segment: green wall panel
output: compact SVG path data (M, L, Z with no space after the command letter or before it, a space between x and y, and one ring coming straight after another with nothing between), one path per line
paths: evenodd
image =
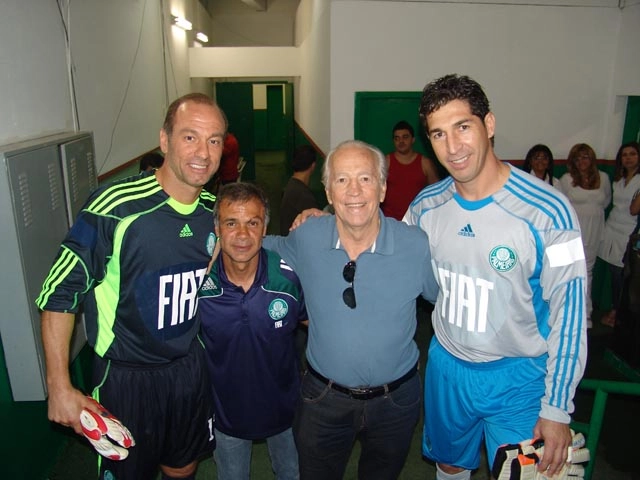
M640 142L640 96L631 96L628 97L625 121L623 132L622 143L626 143L630 141L636 141Z
M253 110L254 126L254 142L256 150L272 150L269 146L269 125L267 113L267 110Z
M356 139L361 140L378 147L386 154L395 150L392 138L394 124L402 120L407 121L414 129L415 137L414 150L432 159L442 177L446 176L446 172L437 160L430 143L424 132L424 128L420 122L418 111L422 92L356 92L355 100L354 135Z

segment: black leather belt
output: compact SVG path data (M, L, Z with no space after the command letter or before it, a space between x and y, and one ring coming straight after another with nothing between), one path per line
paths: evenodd
M351 388L337 384L322 375L316 371L309 365L307 367L308 372L313 376L333 389L349 396L354 399L361 400L369 400L386 394L395 390L415 375L417 371L417 364L401 377L387 384L379 386L371 387Z

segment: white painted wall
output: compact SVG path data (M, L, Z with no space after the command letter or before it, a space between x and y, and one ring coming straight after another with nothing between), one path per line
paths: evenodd
M268 9L260 11L239 0L216 0L212 6L212 35L210 39L210 46L222 47L237 46L241 47L254 46L294 46L294 20L299 0L268 0L257 2L261 4L266 3Z
M30 137L73 129L73 124L65 56L64 32L55 2L44 2L37 0L3 0L0 18L0 109L0 143L4 144Z
M296 120L324 151L353 134L354 91L420 90L429 79L453 71L471 74L485 86L498 119L497 148L502 158L521 158L530 144L545 140L559 158L564 157L573 142L588 141L601 157L613 158L618 145L624 118L624 95L640 95L640 64L637 60L637 47L640 43L640 7L637 3L619 11L616 0L562 0L554 3L578 5L571 7L505 5L434 2L302 0L297 11L294 43L298 52L281 56L289 59L288 72L275 75L296 77ZM207 77L190 78L189 69L202 60L191 61L193 36L170 25L170 14L185 15L212 37L213 23L197 0L84 0L80 2L61 0L62 16L55 1L27 0L3 0L0 18L0 105L0 144L76 128L67 63L68 54L73 64L78 129L94 131L99 172L104 173L158 145L159 128L168 102L189 91L211 93L212 83ZM245 69L258 58L229 55L224 67ZM63 17L69 33L71 50L66 50ZM275 0L273 5L289 8L293 0Z
M490 3L496 5L528 5L533 4L551 6L581 6L617 8L619 2L628 3L636 0L534 0L536 1L528 0L413 0L426 3L468 3L485 4ZM388 0L396 2L403 2L408 0ZM368 0L359 0L363 2Z
M443 3L403 3L400 9L397 2L375 2L342 1L331 4L331 145L353 136L354 91L420 91L426 82L445 74L455 72L472 76L484 86L497 118L496 151L504 159L523 158L529 146L539 142L548 143L557 158L565 158L573 143L586 142L592 145L600 157L613 158L619 144L621 126L610 121L615 109L613 82L621 14L617 8L547 7L513 5L478 5Z
M329 124L330 126L329 49L331 44L329 23L331 0L301 0L296 17L295 47L224 47L190 48L189 53L190 73L192 77L213 77L219 80L244 80L290 77L294 78L294 90L295 118L315 143L326 153L330 148Z
M633 6L629 6L622 10L622 20L616 60L616 66L614 78L614 93L621 95L640 95L640 2L636 2Z
M299 56L299 49L292 47L211 47L207 48L189 48L189 69L191 77L287 77L301 75L301 70Z
M191 80L188 71L188 48L193 45L193 35L171 26L171 13L181 13L202 24L203 29L210 28L208 16L197 0L85 0L79 1L3 0L0 21L0 103L3 107L0 117L0 144L62 131L89 130L94 132L98 173L104 173L157 146L159 132L166 108L173 99L192 90L212 92L210 80ZM72 65L74 94L72 98L68 65ZM65 41L65 27L71 43L68 50Z
M165 111L171 101L180 96L190 92L199 92L212 95L213 91L212 80L200 78L191 78L189 71L189 57L188 52L189 48L198 48L207 47L194 39L197 31L205 33L211 40L212 32L212 22L209 15L198 0L161 0L163 16L162 24L164 28L164 32L166 76L166 85L169 101L165 105ZM194 30L187 32L172 25L172 16L180 16L192 22Z
M131 2L127 0L115 0L107 2L96 0L86 0L82 2L72 2L68 18L72 59L75 66L75 85L80 129L94 131L98 172L106 172L147 151L158 145L158 131L161 124L165 107L165 89L162 45L161 12L158 2L146 0Z
M331 69L330 50L333 41L330 35L330 18L331 0L302 0L300 6L297 19L296 42L300 49L301 73L295 84L295 116L298 123L324 153L328 153L332 146L330 134L331 116L331 102L330 73Z
M296 121L324 151L345 139L353 137L354 94L358 91L420 91L428 81L450 72L464 73L476 78L485 88L498 119L496 146L499 155L506 159L522 158L533 143L546 142L558 158L564 158L574 143L589 142L601 158L613 158L618 147L624 121L626 94L640 95L639 66L635 51L640 41L638 5L619 10L617 0L541 0L531 7L526 0L496 0L490 3L451 0L444 2L429 0L418 1L301 0L296 17L295 44L299 50L300 74L295 81ZM239 50L235 57L232 49L224 52L224 66L220 68L220 51L206 49L197 53L197 66L192 62L191 71L201 75L219 68L236 76L243 70L252 76L261 76L255 69L261 62L259 51ZM263 75L278 74L272 69Z
M627 7L622 11L622 20L615 64L613 93L615 97L613 107L612 124L622 132L623 130L626 112L626 96L635 95L640 95L640 63L639 59L640 31L640 1L631 6Z

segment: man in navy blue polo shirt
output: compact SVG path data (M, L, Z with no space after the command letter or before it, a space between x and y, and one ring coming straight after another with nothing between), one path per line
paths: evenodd
M214 209L214 222L222 253L215 261L200 290L198 309L202 324L202 336L206 348L208 369L213 386L217 448L214 454L218 480L249 479L252 440L266 439L274 472L279 480L299 479L298 458L291 428L299 390L299 370L294 338L298 323L307 319L302 290L296 274L278 255L262 248L262 239L266 232L269 217L267 200L263 191L254 185L245 183L232 183L221 187Z

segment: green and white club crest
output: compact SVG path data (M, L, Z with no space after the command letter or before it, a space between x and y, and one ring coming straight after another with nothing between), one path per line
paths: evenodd
M501 245L493 248L489 255L489 261L493 269L499 272L506 272L512 270L515 266L517 262L517 256L514 250L507 246Z
M279 320L283 318L287 315L288 311L288 304L284 300L280 299L275 299L269 304L268 312L270 317L275 320Z

